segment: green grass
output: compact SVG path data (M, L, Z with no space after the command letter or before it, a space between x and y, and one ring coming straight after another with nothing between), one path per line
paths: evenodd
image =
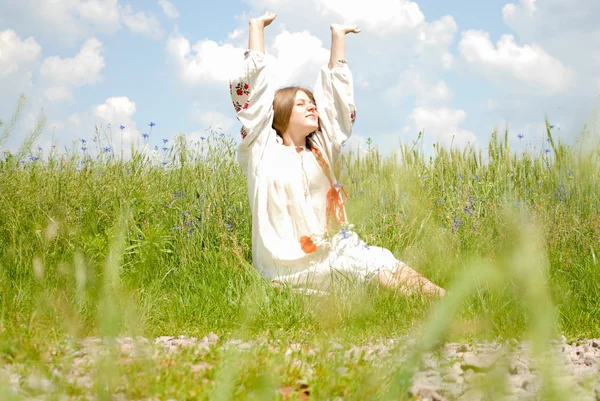
M236 355L217 348L204 357L214 367L201 374L189 375L189 364L199 357L181 354L171 369L144 359L107 369L117 378L107 387L98 386L93 394L104 400L120 385L129 398L224 399L270 399L274 388L292 385L307 374L290 368L284 353L287 344L299 342L312 346L332 339L346 346L406 335L421 338L406 364L384 374L375 365L355 360L349 376L340 374L338 368L348 362L338 358L298 355L317 370L310 381L314 400L337 396L361 400L374 388L383 400L406 395L406 382L420 355L442 340L465 341L477 338L531 338L539 344L562 333L570 339L600 336L600 267L600 230L598 176L599 147L585 131L577 144L569 147L556 141L547 122L547 148L520 155L510 150L508 134L493 133L486 151L436 149L433 157L425 158L416 146L404 145L394 157L384 158L373 148L362 158L348 152L341 163L342 181L351 197L346 210L357 232L369 244L386 247L399 258L452 292L442 302L413 297L409 298L369 285L338 289L325 297L307 297L285 289L275 291L251 266L251 219L244 176L235 161L235 143L214 133L197 145L190 145L180 136L157 164L139 150L129 159L98 151L39 154L39 160L26 159L32 144L43 129L44 117L16 155L5 153L0 164L0 360L48 373L50 350L68 339L88 336L185 335L202 337L212 330L223 339L265 337L280 341L282 349L259 348L249 355ZM18 112L0 134L0 146L14 128ZM57 390L76 398L79 392L60 382ZM66 358L53 358L54 364L68 363Z

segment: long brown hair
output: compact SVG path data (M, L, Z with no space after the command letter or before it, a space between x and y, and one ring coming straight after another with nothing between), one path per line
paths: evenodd
M296 99L296 95L299 90L304 91L316 107L317 105L313 92L307 88L299 86L290 86L279 89L275 92L273 104L274 117L272 127L282 139L283 138L283 134L288 128L291 115ZM312 146L312 139L314 132L307 135L306 142L307 149L311 150Z

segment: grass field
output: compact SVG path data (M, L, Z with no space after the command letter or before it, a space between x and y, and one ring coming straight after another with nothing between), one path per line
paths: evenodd
M548 340L563 335L570 339L600 337L600 229L598 175L600 149L587 129L573 146L558 143L547 120L547 139L525 152L512 152L508 145L514 133L492 133L488 148L479 152L437 149L431 158L421 154L419 143L404 145L395 156L385 158L371 148L361 157L348 151L340 167L342 182L350 195L347 210L354 228L367 243L388 248L405 262L452 292L442 301L401 296L369 284L337 289L325 297L308 297L285 289L277 290L257 275L251 264L251 221L245 180L235 160L236 145L230 137L213 132L197 144L187 143L184 136L167 143L158 162L140 150L127 160L108 150L107 138L88 138L67 154L54 149L30 152L45 122L43 118L18 152L0 157L0 362L52 381L46 392L27 385L21 393L12 393L5 379L0 380L6 399L28 399L43 393L47 399L200 399L302 399L303 393L272 392L305 379L313 390L310 399L402 399L420 354L445 341L467 342L482 339L529 339L542 350ZM84 337L188 336L201 338L213 331L220 345L231 339L253 340L263 344L250 353L230 352L219 346L200 356L188 351L166 359L141 358L121 364L118 354L102 358L87 393L51 372L72 366L74 356L63 348ZM385 375L376 364L363 360L351 363L327 354L294 352L300 365L294 366L285 352L292 343L323 350L322 344L335 342L343 348L403 336L418 339L399 364L387 363ZM11 133L17 117L0 127L0 148ZM204 361L211 367L190 373L190 367ZM313 373L307 377L305 364Z

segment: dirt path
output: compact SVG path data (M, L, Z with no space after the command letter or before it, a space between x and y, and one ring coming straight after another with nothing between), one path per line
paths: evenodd
M435 351L422 356L420 368L414 375L410 392L415 399L436 401L449 400L485 400L486 391L503 394L506 399L526 400L545 399L540 392L542 385L542 378L547 371L555 375L551 383L558 390L564 392L564 399L600 401L600 339L592 339L576 344L568 344L564 338L554 342L542 355L542 359L534 358L532 348L528 343L508 342L503 343L495 342L467 344L446 343ZM160 358L168 354L191 351L195 355L204 355L216 347L230 348L234 347L243 352L261 346L284 346L264 339L246 342L239 340L221 341L214 333L203 338L173 337L160 337L152 341L141 337L116 339L117 351L120 359L132 359L138 356ZM70 368L63 372L52 371L71 385L89 391L94 387L94 363L100 357L109 353L100 338L88 338L67 346L67 351L63 350L61 356L68 359ZM375 344L356 346L330 343L327 352L342 352L345 358L355 360L360 356L374 365L383 364L398 365L398 358L402 359L401 349L410 350L410 344L404 339L388 339ZM0 381L16 393L22 395L37 394L33 399L42 400L44 394L53 391L53 380L34 372L29 372L24 364L7 364L0 369ZM317 349L311 350L300 344L288 344L283 352L303 360L302 352L315 353ZM207 362L196 362L190 366L190 371L200 371L211 367ZM353 374L347 371L340 371L340 375ZM304 385L309 389L310 377Z

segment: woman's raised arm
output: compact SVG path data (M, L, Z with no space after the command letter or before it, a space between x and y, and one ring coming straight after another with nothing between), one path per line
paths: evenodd
M354 98L354 91L352 74L346 62L346 34L351 33L357 33L361 31L357 25L349 25L331 24L331 47L329 64L321 68L314 91L319 113L321 131L318 131L315 138L319 144L325 151L330 161L335 165L340 154L342 145L351 135L356 113Z
M349 33L358 33L361 31L357 25L350 25L332 24L330 27L332 34L331 49L330 54L330 58L328 66L331 71L334 67L340 60L345 63L346 59L346 35Z
M265 55L264 34L265 27L271 24L276 17L275 13L268 12L260 17L251 19L249 23L249 48L245 53L244 60L237 74L230 79L230 90L232 102L235 109L237 118L242 124L241 132L242 140L239 151L238 161L245 171L250 167L248 163L253 160L251 156L253 152L261 153L260 149L268 142L268 135L273 119L273 110L272 105L274 97L274 90L270 79Z
M276 18L277 14L271 12L267 12L260 17L251 19L249 23L249 49L251 50L260 52L264 54L265 53L264 38L264 28L271 24L274 19Z

